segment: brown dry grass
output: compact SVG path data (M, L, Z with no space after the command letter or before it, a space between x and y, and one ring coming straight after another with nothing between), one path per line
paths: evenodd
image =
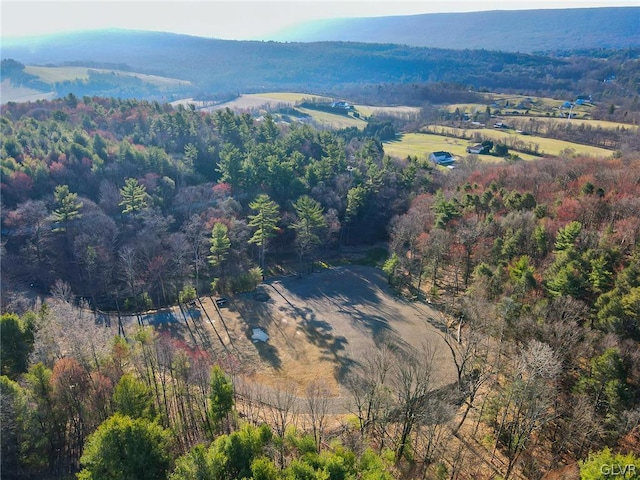
M218 311L210 298L203 299L200 319L190 323L191 335L183 323L173 324L174 334L188 342L203 345L218 359L233 358L237 365L236 372L244 378L272 389L284 383L294 383L301 394L310 383L318 381L328 388L335 400L333 412L348 413L344 406L349 396L344 385L345 376L363 362L376 349L392 343L401 349L430 350L435 353L436 377L436 388L455 380L455 370L447 348L438 331L432 324L437 315L427 304L409 301L396 297L386 284L384 276L380 271L370 267L351 266L327 269L302 278L292 276L273 279L260 286L257 291L230 297L228 305ZM261 327L270 337L266 343L251 341L252 328Z

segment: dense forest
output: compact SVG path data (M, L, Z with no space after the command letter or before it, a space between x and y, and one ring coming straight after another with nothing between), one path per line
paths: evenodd
M0 118L2 185L2 475L6 478L204 478L235 479L536 478L569 464L585 478L601 478L601 465L630 465L639 469L640 313L640 155L632 152L610 159L568 157L483 165L470 157L453 170L439 169L418 159L387 157L379 140L394 127L387 121L371 121L366 130L318 131L306 125L276 123L270 114L257 118L223 109L211 114L155 102L68 95L60 100L6 105ZM263 278L287 270L305 275L340 257L341 248L388 243L388 253L380 264L396 294L431 303L442 314L435 321L447 340L458 381L444 389L430 389L431 364L422 351L408 355L385 343L345 379L355 404L351 415L338 419L330 413L327 391L313 382L302 394L284 385L269 403L241 381L242 367L146 326L125 339L87 313L92 309L135 313L192 300L198 295L251 291ZM34 309L34 296L49 298Z

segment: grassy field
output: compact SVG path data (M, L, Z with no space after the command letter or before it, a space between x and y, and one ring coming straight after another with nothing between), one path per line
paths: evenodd
M494 141L499 141L509 145L512 140L519 140L527 144L537 144L539 148L539 153L543 155L557 155L564 150L571 149L575 154L599 157L610 157L613 152L602 148L594 147L560 140L552 139L530 135L522 135L510 130L502 130L489 128L462 130L456 128L439 126L435 127L437 132L448 133L457 136L464 134L469 136L476 133ZM521 158L526 158L524 154L520 154Z
M0 84L0 103L5 104L9 102L25 102L50 99L54 96L53 92L47 93L24 87L12 85L8 79L4 79Z
M477 111L481 113L485 111L487 106L490 106L492 112L499 110L503 113L513 111L523 115L526 112L534 116L549 117L561 117L561 114L569 112L567 108L562 108L565 101L573 101L573 98L559 99L518 95L512 95L492 93L483 94L487 102L483 103L467 103L451 104L446 107L448 111L453 112L458 109L462 112L472 114ZM585 105L575 105L572 110L572 115L583 118L587 118L593 109L592 105L587 104Z
M307 94L283 92L283 93L247 94L240 96L232 101L204 108L205 111L213 111L222 108L227 108L241 110L265 110L274 109L284 106L292 106L306 99L311 99L325 101L331 100L326 97L316 96ZM332 114L328 112L298 107L297 110L309 116L312 122L315 122L319 128L336 129L351 127L363 128L367 125L365 120L356 118L351 116Z
M583 124L586 126L590 126L593 128L601 128L606 130L625 129L633 131L638 131L640 126L629 124L601 120L579 119L573 119L569 121L565 118L546 118L527 116L522 116L520 117L516 117L518 121L525 122L532 120L539 122L543 124L551 122L566 124L571 123L572 128L576 128ZM503 118L504 123L508 123L510 117Z
M89 78L88 71L89 69L85 67L52 67L30 66L25 66L25 72L29 74L37 76L43 82L52 84L65 81L80 80L86 80Z
M302 112L311 116L313 120L320 128L337 129L352 127L356 127L362 129L368 124L365 120L345 115L338 115L316 110L303 108L297 108Z
M436 151L447 151L456 156L463 157L467 156L466 147L473 144L466 140L439 135L419 133L409 133L403 135L397 140L384 143L384 150L386 154L394 157L405 158L409 155L418 157L418 159L427 160L430 153ZM501 160L501 158L488 155L479 156L483 161L492 162L496 162ZM531 155L523 154L519 154L522 159L528 160L538 158Z
M332 100L331 98L318 95L304 93L286 92L270 92L272 93L256 94L245 95L248 97L252 97L252 96L277 100L283 102L289 102L293 104L307 100L318 101L326 101L328 102Z
M324 97L316 95L290 92L272 92L274 93L252 94L243 94L231 101L219 104L206 109L209 110L214 110L222 108L226 108L243 110L260 109L272 109L284 106L292 106L304 100L331 101L328 97ZM191 102L196 104L199 102Z
M183 85L188 85L192 82L178 79L138 73L115 70L102 69L82 67L55 67L25 66L25 72L39 77L43 82L51 84L66 81L81 80L85 80L89 79L89 70L94 71L99 73L108 74L114 73L118 75L133 77L138 78L147 83L160 87L169 87Z
M419 113L421 109L417 107L401 106L382 106L360 105L355 105L356 110L364 117L369 117L372 115L380 114L394 116L402 118L415 118Z

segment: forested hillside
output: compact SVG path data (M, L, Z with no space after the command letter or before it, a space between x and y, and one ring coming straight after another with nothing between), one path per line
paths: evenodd
M586 8L531 10L502 10L455 13L438 13L418 15L336 19L314 21L286 29L278 34L275 39L281 41L345 41L375 43L390 43L433 48L464 49L469 48L513 52L559 52L571 50L598 48L626 48L639 46L639 31L640 9L636 7L622 8Z
M252 232L247 220L251 202L262 193L278 205L279 222L272 242L274 251L294 251L298 235L293 227L299 219L293 204L308 195L322 204L322 244L327 248L338 244L371 243L386 238L386 226L393 215L403 212L411 192L420 191L430 185L427 169L412 162L383 159L380 142L349 131L348 143L339 133L320 132L303 125L280 129L269 116L258 122L250 116L223 110L211 115L154 103L68 97L61 101L12 105L3 115L3 214L8 254L3 262L5 278L35 284L46 292L58 278L68 282L75 293L92 299L96 306L114 307L116 300L146 294L156 307L174 302L193 274L212 268L207 260L212 226L223 222L231 240L225 273L230 278L249 270L258 253L246 243ZM136 288L132 291L120 264L125 251L133 257ZM199 274L198 291L206 287L212 279Z
M276 123L270 114L257 118L223 109L211 114L155 102L69 96L55 101L6 105L0 118L2 185L2 474L8 478L144 478L263 478L536 478L568 464L587 472L613 460L639 466L640 376L640 156L632 151L609 159L570 157L485 165L470 156L452 171L412 158L390 158L378 139L393 129L390 122L372 120L366 130L319 131L305 125ZM234 355L221 356L165 329L141 326L128 336L94 319L92 308L132 315L179 303L181 309L205 294L230 296L252 290L266 277L292 273L312 279L314 270L349 261L342 250L355 245L364 248L376 243L389 245L379 263L398 298L437 309L437 318L427 318L445 342L458 375L455 383L439 389L430 388L435 365L426 353L401 349L381 336L366 362L349 365L343 383L353 400L348 413L331 411L331 395L317 382L299 390L295 380L267 386L273 394L260 396L240 381L247 367ZM313 339L319 345L332 337L330 324ZM47 296L46 304L34 303L37 296Z
M378 89L386 84L415 85L437 82L455 83L474 90L515 91L531 95L543 92L573 96L587 93L595 98L610 98L639 94L639 53L637 48L622 50L582 50L554 56L482 50L476 49L472 43L460 50L410 47L401 45L339 42L293 43L227 41L163 33L120 31L96 31L18 41L3 42L2 59L12 59L25 65L81 66L156 75L193 83L160 89L131 77L93 73L93 78L51 83L48 87L62 97L72 92L79 97L86 95L115 96L167 100L191 96L216 99L241 92L280 91L303 91L342 96L346 91L371 86ZM14 69L3 76L19 84L34 85L33 81Z

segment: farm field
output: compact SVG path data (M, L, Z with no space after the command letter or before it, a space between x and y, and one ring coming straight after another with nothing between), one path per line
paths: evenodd
M326 128L335 129L339 129L351 127L356 127L363 130L367 125L366 121L360 118L356 118L351 116L334 114L327 112L312 109L302 108L296 108L300 111L310 116L320 129Z
M273 93L250 94L242 94L237 98L228 102L221 103L204 109L208 111L224 108L237 109L241 110L250 109L272 109L281 106L292 106L306 99L311 100L330 101L330 98L317 95L291 92L271 92Z
M511 95L492 93L483 94L487 101L483 103L463 103L451 104L446 107L447 111L453 112L458 108L460 112L472 114L476 112L484 113L488 105L492 112L499 110L503 112L513 111L519 114L529 114L542 117L546 119L550 116L553 118L561 118L568 109L563 107L565 101L573 101L573 98L561 99L516 95ZM571 113L577 117L588 118L594 107L589 104L582 105L574 105Z
M319 95L291 92L271 92L256 94L244 94L231 101L208 107L203 103L189 99L182 100L172 103L177 104L193 103L198 107L209 111L221 108L240 109L273 109L282 106L293 106L304 101L330 102L336 99ZM405 106L379 106L354 104L356 111L364 118L377 114L383 114L406 118L413 118L420 112L420 108ZM338 129L344 126L356 126L360 127L362 122L358 119L354 122L344 122L333 117L338 117L344 120L344 115L334 115L327 117L319 114L324 113L331 115L327 112L320 112L310 109L306 109L297 107L298 109L327 124L335 124Z
M5 104L8 102L26 102L51 99L55 96L53 92L44 92L20 86L15 86L11 84L10 80L4 79L0 84L0 103Z
M409 155L416 156L420 159L427 160L430 153L436 151L447 151L456 156L463 157L469 155L466 151L466 147L474 143L467 140L439 135L424 133L409 133L403 135L397 140L386 142L383 145L385 151L388 155L401 158L405 158ZM478 157L487 162L497 162L502 160L501 158L488 155L482 155ZM538 158L532 155L524 154L518 154L522 159L529 160Z
M160 87L164 87L186 85L191 85L189 81L165 77L125 71L95 68L64 66L66 67L25 66L25 72L36 76L46 83L54 83L77 80L85 80L89 79L89 71L93 71L104 74L113 74L138 78L147 83Z
M503 104L508 101L510 105L516 105L522 102L532 101L539 106L549 108L559 108L566 101L572 101L576 99L572 98L568 98L556 99L548 97L540 97L521 95L514 95L495 93L487 93L485 96L489 102L494 103ZM592 107L589 105L583 105L578 108L588 109Z
M563 151L569 149L573 150L575 154L609 158L613 152L609 150L561 140L552 139L530 135L523 135L511 130L504 130L487 128L462 130L457 128L441 126L434 127L436 132L446 134L471 136L476 133L491 140L503 142L509 145L511 141L518 140L526 144L538 144L540 155L558 155ZM521 158L527 159L527 155L521 154ZM538 158L533 155L528 158Z
M519 116L517 117L502 117L500 119L506 123L513 122L538 122L544 126L551 123L555 123L557 125L571 125L572 128L577 128L582 125L589 126L594 129L597 128L601 128L607 130L623 129L633 131L638 131L640 127L637 125L602 120L582 119L581 118L568 120L565 118L553 118L526 116Z
M367 117L377 114L382 114L405 118L412 118L418 115L420 111L420 108L407 106L382 106L362 105L358 104L354 105L356 109L362 116Z
M269 92L271 93L255 94L242 95L249 97L259 97L264 98L273 99L285 102L289 102L293 104L307 100L318 101L326 101L328 102L332 100L331 98L319 95L305 93L289 92Z

